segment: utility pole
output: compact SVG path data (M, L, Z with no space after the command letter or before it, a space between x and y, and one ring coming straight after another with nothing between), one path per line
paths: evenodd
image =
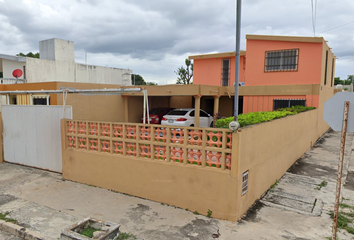
M235 65L235 81L234 86L235 90L234 97L234 121L237 121L238 116L239 92L239 72L240 52L240 38L241 18L241 0L237 0L236 7L236 40Z

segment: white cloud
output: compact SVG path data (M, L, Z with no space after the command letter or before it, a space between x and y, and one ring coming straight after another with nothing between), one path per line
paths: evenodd
M140 0L64 0L58 1L36 0L0 0L0 45L1 53L10 54L16 54L20 52L38 51L38 41L55 37L75 41L76 59L84 63L84 52L88 51L89 63L98 65L125 68L129 67L149 81L157 81L161 84L174 82L176 78L174 71L183 64L188 55L214 52L235 51L235 1L188 0L156 0L152 1ZM241 48L245 49L245 34L263 34L309 36L313 36L311 6L310 1L306 0L291 1L277 0L249 0L243 1L242 12ZM332 1L328 0L317 1L316 35L325 37L329 45L338 58L336 76L346 77L354 72L348 64L352 64L354 60L354 37L353 24L347 24L353 20L354 1L350 0Z

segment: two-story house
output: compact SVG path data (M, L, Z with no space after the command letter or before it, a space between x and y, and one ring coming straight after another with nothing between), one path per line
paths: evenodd
M318 107L320 100L321 91L333 92L333 88L335 65L335 57L327 43L323 37L300 37L280 36L246 35L246 51L241 51L240 56L239 83L241 83L240 90L240 101L243 105L239 107L243 113L261 111L270 111L282 107L297 105L302 105ZM233 86L235 75L235 52L209 54L190 56L189 59L194 59L194 70L193 83L223 86ZM281 86L290 85L295 87L288 89Z

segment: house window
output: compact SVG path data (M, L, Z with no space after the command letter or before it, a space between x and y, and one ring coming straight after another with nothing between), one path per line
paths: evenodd
M34 98L33 101L33 105L47 105L47 99L45 98Z
M33 105L47 105L47 98L46 95L33 95ZM48 105L50 105L50 100L49 98L49 103Z
M242 195L246 194L248 190L248 174L249 172L247 171L243 173L242 178Z
M273 102L273 110L277 110L276 109L289 107L301 105L299 106L306 106L306 99L274 99Z
M326 85L327 81L327 74L328 60L328 49L326 52L326 59L325 66L324 81L324 85Z
M265 70L266 72L275 71L296 71L298 68L298 55L299 49L291 49L289 50L269 51L266 52L265 61Z
M222 62L222 74L221 78L222 82L222 86L229 86L229 79L230 63L230 59L223 59Z
M332 65L331 80L331 88L333 86L334 76L334 66L335 60L333 57L332 61Z

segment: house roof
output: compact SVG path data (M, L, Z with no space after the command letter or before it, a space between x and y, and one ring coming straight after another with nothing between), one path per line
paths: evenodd
M9 60L21 62L26 62L26 57L20 56L15 56L3 54L0 54L0 59L4 59Z
M204 54L198 55L194 55L187 57L190 59L200 59L217 58L221 58L234 57L235 55L235 51L231 52L218 53ZM240 56L242 56L246 55L246 51L240 51Z
M246 37L247 40L260 40L277 41L281 41L300 42L306 42L319 43L326 42L324 38L322 37L312 37L294 36L285 36L267 35L257 35L250 34L246 35Z

